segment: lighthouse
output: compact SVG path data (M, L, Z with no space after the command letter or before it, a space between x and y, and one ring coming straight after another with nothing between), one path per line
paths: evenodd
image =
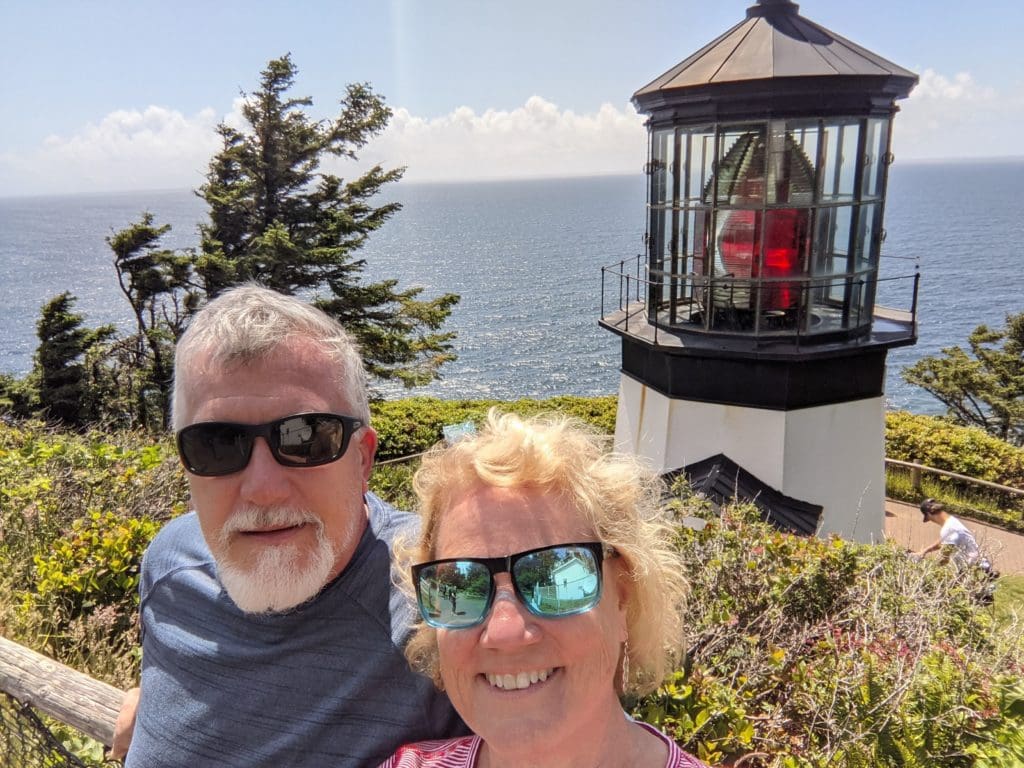
M918 76L801 16L790 0L759 0L738 24L633 94L633 104L648 117L647 224L644 253L602 269L602 326L620 337L622 361L616 429L617 448L638 454L661 472L685 471L693 480L755 500L770 520L790 529L863 541L878 540L884 525L884 381L887 350L916 342L917 269L902 262L882 272L886 188L896 101L909 95Z

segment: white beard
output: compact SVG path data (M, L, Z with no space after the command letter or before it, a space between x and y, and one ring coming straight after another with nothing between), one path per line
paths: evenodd
M271 613L287 611L313 598L326 585L337 562L337 550L326 537L323 521L308 511L283 508L266 508L249 506L232 515L218 535L212 550L216 560L221 584L237 607L247 613ZM316 528L316 545L312 552L294 545L276 545L264 547L257 554L242 561L232 558L229 554L232 535L245 530L304 524L313 524Z

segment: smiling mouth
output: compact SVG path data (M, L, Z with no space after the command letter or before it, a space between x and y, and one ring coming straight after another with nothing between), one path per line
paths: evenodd
M555 668L544 669L519 672L515 674L497 674L487 673L485 676L491 687L506 690L520 690L545 681L555 672Z
M303 528L309 523L302 522L289 525L272 528L259 529L239 531L239 535L245 537L272 539L286 536Z

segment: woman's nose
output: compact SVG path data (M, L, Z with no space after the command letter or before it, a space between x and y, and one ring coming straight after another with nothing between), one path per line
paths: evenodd
M513 647L517 645L526 645L539 641L541 628L535 618L518 598L506 575L503 580L498 581L491 610L484 624L481 641L484 646L494 648Z

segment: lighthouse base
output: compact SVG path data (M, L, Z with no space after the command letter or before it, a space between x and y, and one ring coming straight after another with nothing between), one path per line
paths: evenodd
M671 398L627 375L621 376L615 438L617 449L643 457L655 471L668 472L721 453L784 495L823 506L819 535L836 534L851 541L874 542L881 540L884 527L885 478L884 473L884 398L879 396L788 410L781 410Z

